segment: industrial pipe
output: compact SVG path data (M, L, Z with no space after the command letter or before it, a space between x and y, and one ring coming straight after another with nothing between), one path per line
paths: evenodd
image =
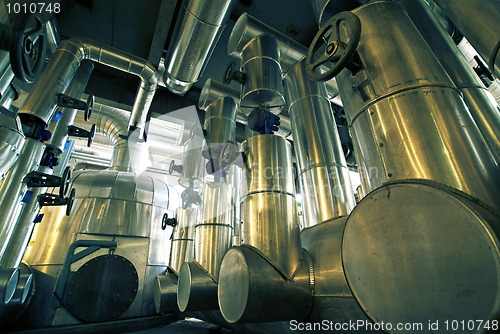
M208 107L207 106L204 124L206 146L203 148L202 153L204 157L218 164L221 158L221 154L226 145L236 145L236 122L237 106L235 101L230 97L222 97L212 102Z
M218 0L214 1L204 0L183 0L182 3L181 13L176 22L176 26L169 45L165 63L164 81L167 88L175 94L183 95L190 89L193 84L199 80L215 46L225 26L227 20L235 4L235 0Z
M491 94L467 62L453 41L442 27L437 21L430 8L423 0L400 0L398 3L404 8L427 42L455 85L461 92L465 103L475 122L489 147L497 162L500 162L500 115L498 106Z
M303 198L303 206L306 213L305 226L309 227L329 220L348 215L354 207L355 203L350 178L337 128L324 83L312 80L306 75L305 61L301 60L285 75L285 87L287 95L288 109L292 123L294 148L296 154Z
M500 19L500 7L496 0L434 0L438 5L481 56L488 64L490 71L500 78L500 56L498 56L500 47L499 25Z

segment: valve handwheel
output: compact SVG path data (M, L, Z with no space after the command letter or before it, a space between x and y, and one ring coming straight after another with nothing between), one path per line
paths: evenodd
M95 136L96 130L96 124L93 124L89 132L88 137L87 143L87 147L91 147L92 144Z
M348 12L342 12L337 14L330 19L323 25L315 36L309 48L306 60L306 67L308 76L313 80L322 81L327 81L339 74L344 67L348 66L351 59L354 55L360 39L361 31L361 23L358 17L354 13ZM341 30L340 25L344 21L349 25L349 41L346 43L341 40ZM325 49L319 57L314 57L319 49L327 41ZM326 73L320 73L321 69L327 67ZM330 67L328 66L334 64Z
M18 79L29 83L34 82L38 77L43 69L47 46L46 28L43 22L43 15L36 13L31 14L17 14L12 25L9 45L10 53L10 60L12 67L14 73Z
M62 177L61 175L61 180L59 188L59 197L64 198L67 194L69 190L71 181L71 167L67 166L64 171Z
M95 100L95 96L91 94L92 95L89 95L85 106L84 113L84 119L85 121L89 121L91 116Z
M70 194L66 200L66 216L70 216L74 203L76 193L75 188L72 188L70 192Z

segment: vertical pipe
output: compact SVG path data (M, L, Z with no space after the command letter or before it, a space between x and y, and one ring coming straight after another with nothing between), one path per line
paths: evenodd
M289 111L293 132L294 144L303 192L303 199L305 210L308 215L305 219L305 226L308 227L349 214L354 207L354 196L347 167L334 116L327 95L326 89L323 83L311 80L306 74L305 63L303 59L289 71L285 78L285 85L289 107Z
M403 0L398 2L406 11L425 39L455 85L461 91L465 103L480 131L489 147L497 162L500 162L500 115L498 106L487 89L482 83L476 74L468 64L463 56L453 41L436 20L428 5L422 0Z
M233 0L182 0L182 4L181 13L177 19L176 26L169 45L165 63L164 80L167 88L175 94L183 95L190 89L193 84L199 80L215 46L225 26L227 20L236 2Z
M199 219L200 213L198 208L194 206L184 209L179 207L176 211L176 217L177 223L172 233L172 239L169 263L169 268L177 275L179 274L182 264L193 260L194 256L194 230Z
M500 7L497 0L434 0L459 30L467 39L481 56L487 62L491 72L500 78L500 56L498 56L500 45L500 38L499 34L500 26Z

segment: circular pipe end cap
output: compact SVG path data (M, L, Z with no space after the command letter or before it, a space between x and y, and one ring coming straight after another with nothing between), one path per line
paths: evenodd
M246 311L250 295L250 275L249 268L246 257L240 249L236 248L231 248L225 255L222 262L219 274L218 295L219 307L224 319L230 323L236 323L242 318Z
M34 276L31 272L27 274L20 274L19 278L15 292L10 302L10 304L15 304L20 305L24 304L29 294L32 284L33 284Z
M10 302L16 290L18 284L19 278L19 268L10 268L8 269L0 269L0 303L6 304Z
M157 275L154 281L154 289L153 293L155 308L157 313L163 313L169 311L177 311L177 276L173 274Z
M192 311L213 310L217 310L217 284L204 268L198 262L186 262L181 266L177 288L177 304L181 312Z

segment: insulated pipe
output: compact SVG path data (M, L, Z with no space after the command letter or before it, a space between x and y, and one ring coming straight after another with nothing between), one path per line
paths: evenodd
M333 113L327 95L325 85L321 82L311 80L306 74L305 61L301 60L287 74L285 78L285 85L290 116L293 132L293 141L299 169L299 177L301 181L304 208L308 215L305 219L305 226L307 227L349 214L355 206L354 196L349 174Z
M500 7L497 0L434 0L459 30L467 39L481 56L488 64L490 71L500 78L500 58L499 54L500 44L500 38L499 34L500 24Z
M379 1L359 7L353 11L360 18L363 29L357 50L365 68L353 76L349 70L342 71L337 77L352 135L356 137L360 150L360 158L367 165L363 172L371 187L368 192L386 183L410 179L423 179L438 182L472 195L494 208L500 209L500 175L497 164L469 112L464 105L461 95L413 23L399 5L385 1ZM382 15L386 18L382 24L375 16ZM397 36L388 40L387 35ZM388 62L393 65L387 69Z
M21 152L23 146L25 142L25 139L19 118L16 114L4 108L0 107L0 180L2 179L13 165Z
M128 130L132 131L138 128L142 130L138 139L143 139L148 111L157 87L157 72L153 65L143 59L106 45L85 38L71 38L61 42L59 47L35 84L24 105L19 112L20 118L35 118L47 125L52 117L57 104L57 95L65 92L75 72L82 60L87 59L140 77L141 81L136 97L128 125Z
M233 0L183 0L182 3L181 13L176 22L176 26L169 45L165 63L164 81L167 88L175 94L183 95L190 89L193 84L199 80L215 46L225 26L227 20L236 2Z
M204 125L206 146L203 149L202 153L205 158L210 159L215 159L217 164L220 160L222 151L228 144L236 145L236 122L237 106L234 100L230 97L221 97L210 104L206 110Z
M402 0L398 2L406 11L425 39L456 86L462 92L464 101L473 118L497 162L500 162L500 114L498 106L488 89L484 86L476 74L467 62L453 41L442 27L436 20L429 6L422 0Z
M280 55L279 62L285 75L297 62L306 57L308 48L278 31L247 13L243 13L237 20L227 43L227 51L230 56L241 58L243 47L256 37L266 34L274 37L277 42ZM338 104L341 104L338 98L339 92L335 78L326 82L327 89L331 99Z

